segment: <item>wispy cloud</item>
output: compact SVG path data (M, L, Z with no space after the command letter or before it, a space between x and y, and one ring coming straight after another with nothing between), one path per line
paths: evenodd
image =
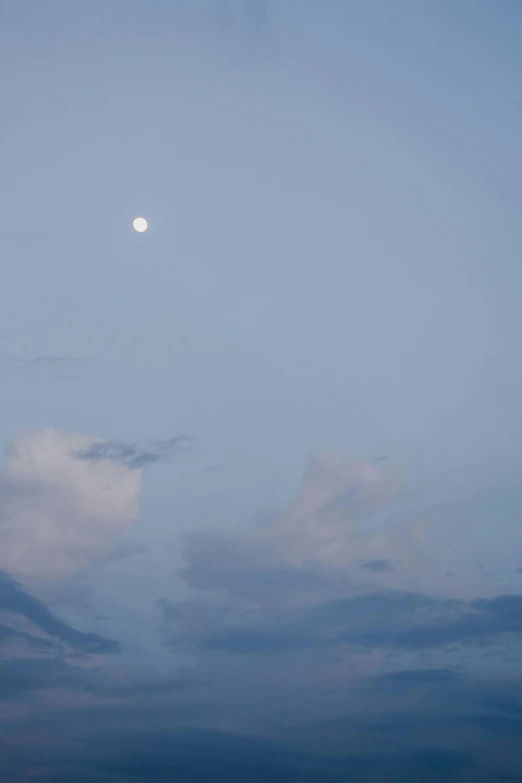
M25 358L2 353L0 357L0 371L3 375L19 381L56 380L69 380L75 378L77 370L85 363L84 359L71 356L47 355Z
M371 560L361 564L360 568L368 571L377 572L388 571L392 571L394 567L392 561L383 557L383 559Z
M185 450L191 440L188 436L178 436L165 440L151 440L145 446L114 440L97 441L82 449L72 452L75 459L88 461L111 460L132 469L140 469L155 463L168 461Z
M202 643L205 648L221 649L242 654L279 654L301 649L338 646L416 650L432 647L441 648L451 643L462 645L488 645L500 642L504 634L522 636L522 596L508 595L475 601L467 605L462 602L442 600L416 593L385 592L342 599L318 605L301 613L289 613L282 623L279 617L277 629L233 630L204 637Z
M95 634L80 632L51 613L42 602L28 593L7 574L0 571L0 612L6 613L10 615L23 617L47 635L70 645L81 652L88 653L113 653L119 651L119 645L114 641Z

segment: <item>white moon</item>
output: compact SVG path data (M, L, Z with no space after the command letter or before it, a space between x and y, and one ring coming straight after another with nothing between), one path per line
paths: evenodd
M138 217L133 220L133 227L136 231L140 233L144 232L148 229L148 225L147 221L143 218L142 217Z

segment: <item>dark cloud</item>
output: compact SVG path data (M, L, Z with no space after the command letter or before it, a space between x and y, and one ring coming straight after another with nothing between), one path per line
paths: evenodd
M214 590L225 589L231 593L244 599L259 602L288 600L294 595L302 598L308 595L320 595L328 592L329 583L323 574L285 564L243 564L238 557L234 563L234 552L230 551L231 557L226 557L225 548L221 548L223 559L216 559L216 551L208 541L208 550L200 548L198 554L198 567L188 567L178 572L190 586L205 590ZM200 568L207 554L209 561L208 568Z
M518 716L522 718L522 693L517 696L509 695L496 695L483 698L481 703L484 708L496 712L505 712L512 715Z
M293 750L275 741L247 735L180 729L174 731L111 732L92 736L80 746L71 744L68 752L57 752L52 748L25 747L25 758L17 757L14 761L22 773L37 766L42 773L52 775L52 781L88 780L93 781L150 781L185 783L265 783L317 783L325 780L337 783L355 780L365 783L404 783L461 780L459 776L476 770L471 754L444 748L425 748L388 753L381 756L369 753L346 753L336 758ZM7 767L5 755L0 763L0 770ZM13 775L14 765L12 761L8 772Z
M389 559L378 559L365 562L359 568L374 572L392 571L394 567L393 562Z
M219 649L238 654L281 654L302 649L343 645L370 648L387 648L419 650L424 648L439 647L450 644L487 644L506 634L522 634L522 596L508 595L474 601L468 604L462 601L436 598L419 593L395 591L383 591L330 601L283 616L274 627L224 629L202 637L200 644L207 649Z
M6 625L0 623L0 646L3 642L10 641L18 641L33 649L38 650L53 649L53 643L43 638L32 636L31 634L20 631Z
M169 693L182 692L193 685L193 681L185 675L167 676L135 672L131 673L108 667L108 660L101 656L120 651L119 643L96 634L80 632L58 618L40 601L27 593L6 574L0 571L0 611L5 622L0 625L0 712L6 703L20 703L27 707L37 705L39 696L45 692L55 699L77 699L80 694L88 695L102 704L108 700L124 702L162 697ZM20 623L26 630L20 631Z
M43 603L25 591L8 575L0 570L0 611L13 615L17 615L25 618L37 628L52 637L70 645L77 650L89 654L96 653L105 654L119 652L119 646L116 641L91 633L84 633L77 630L60 619L47 609Z
M195 674L205 680L205 696L240 727L249 722L307 753L331 753L345 761L341 778L366 781L406 781L457 780L466 783L494 780L497 773L522 769L522 755L515 746L521 731L517 694L511 692L522 655L522 597L493 589L474 599L473 581L477 572L462 574L458 557L444 563L452 529L426 525L415 512L403 525L401 514L380 515L397 497L396 484L378 463L352 462L324 455L313 459L296 497L286 510L242 529L200 531L187 536L186 565L177 574L192 590L187 600L161 602L164 638L172 652L192 658ZM486 669L498 678L487 683L478 680ZM502 745L502 763L492 759ZM445 579L448 570L455 571L455 579Z
M132 469L139 469L158 462L167 461L186 447L190 439L186 436L179 436L164 440L155 440L142 447L135 444L126 443L118 440L107 440L94 443L88 447L73 454L76 459L83 460L98 460L105 459L114 461Z
M204 704L194 704L190 680L171 683L175 699L161 708L139 702L58 712L17 722L0 734L0 776L7 781L28 780L36 766L44 779L57 780L122 781L228 781L308 781L312 783L354 780L370 783L411 783L452 780L461 783L487 783L519 765L520 718L514 697L506 701L505 688L495 683L470 683L467 677L454 677L450 671L417 671L417 686L430 685L429 698L420 698L413 711L405 712L403 700L393 700L393 711L382 709L382 696L389 692L385 678L374 678L367 698L373 709L320 723L307 722L306 714L298 725L274 727L270 735L278 740L240 733L187 728L193 721L207 722L212 714ZM15 662L0 671L6 696L15 685L19 698L35 690L42 682L46 688L72 688L107 697L166 694L165 682L152 682L127 688L83 677L79 669L51 664L18 666ZM412 681L399 676L387 680L408 693L415 689ZM226 705L218 706L213 717L217 724L227 716ZM23 745L23 753L12 752L19 742ZM323 745L338 748L333 755Z
M448 669L413 669L390 672L376 678L376 682L379 686L383 684L387 684L416 687L424 684L440 686L455 683L460 683L466 677L463 673Z
M192 686L193 682L185 677L150 677L144 680L137 677L124 681L116 679L113 672L110 676L99 669L72 664L59 656L46 656L48 657L8 658L0 661L0 702L7 701L24 700L44 690L53 690L68 691L73 694L86 693L99 697L100 700L115 699L126 702L136 698L160 696L171 693L184 691Z
M0 700L13 700L46 688L54 688L73 687L77 690L82 680L75 668L69 665L62 660L51 658L14 658L0 661Z

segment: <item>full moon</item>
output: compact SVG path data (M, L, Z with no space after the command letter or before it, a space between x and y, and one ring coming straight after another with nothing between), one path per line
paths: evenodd
M141 233L146 231L148 227L148 223L145 219L141 217L138 217L133 220L133 227L137 232Z

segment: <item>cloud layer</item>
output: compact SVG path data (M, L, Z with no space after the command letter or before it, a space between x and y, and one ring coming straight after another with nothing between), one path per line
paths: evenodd
M338 455L316 454L309 459L302 483L286 511L239 529L198 531L187 536L184 568L177 574L193 591L189 599L162 601L164 639L173 652L191 656L199 675L213 681L214 697L232 701L240 714L253 699L260 725L269 725L278 713L296 721L305 704L307 713L318 717L343 709L331 690L352 694L363 680L404 672L449 672L456 675L463 670L479 675L486 659L506 674L522 652L522 598L494 582L480 581L466 556L471 544L470 524L457 526L453 517L427 510L409 511L401 502L410 495L404 475L381 461L348 460ZM371 700L359 701L361 713L371 710ZM320 697L326 687L329 699Z
M285 780L438 781L479 782L507 779L521 769L522 689L518 672L522 653L522 595L475 590L468 570L449 578L435 543L448 534L429 514L406 514L399 503L409 494L403 475L380 462L347 460L333 455L313 455L308 462L303 482L285 511L236 530L195 531L186 539L186 564L177 577L185 581L184 598L173 594L160 601L163 639L176 672L163 676L133 671L121 665L120 644L109 636L76 630L5 573L0 574L0 715L5 724L0 739L0 772L8 779L30 779L35 769L43 779L142 780ZM85 498L96 498L103 476L139 479L140 468L131 464L138 450L107 447L107 442L50 432L44 450L39 436L17 439L8 452L2 487L16 500L29 486L35 498L70 494L67 508L85 507ZM100 536L101 547L110 552L121 525L111 526L106 505L93 505L105 510L106 535ZM82 564L100 556L99 547L85 551ZM59 451L61 459L47 461L50 443ZM59 536L53 544L67 557ZM78 449L90 454L78 460ZM15 755L18 742L24 754Z

